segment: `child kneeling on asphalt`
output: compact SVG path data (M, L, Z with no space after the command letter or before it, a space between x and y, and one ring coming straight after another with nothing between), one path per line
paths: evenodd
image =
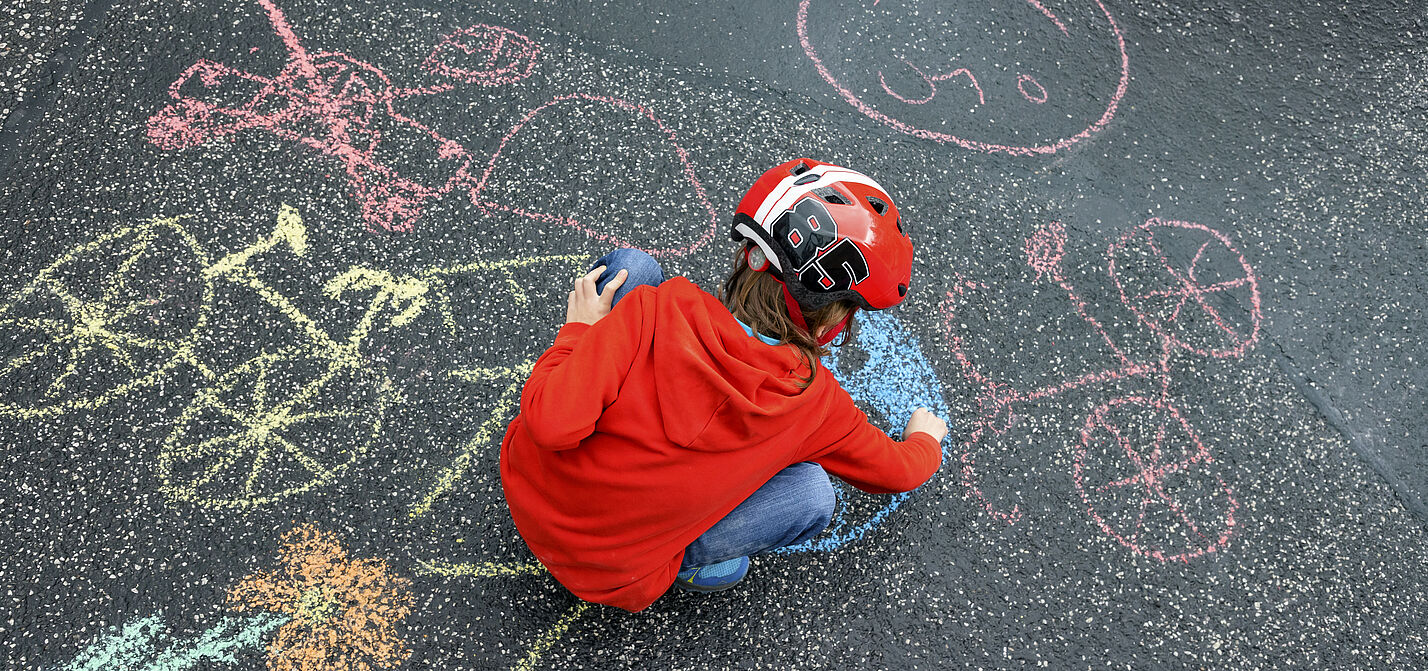
M875 181L859 172L809 159L797 159L766 171L741 200L734 219L733 239L742 243L717 299L680 276L666 281L657 262L642 251L621 248L599 260L569 294L566 323L537 362L521 394L520 411L503 438L500 465L503 488L516 528L553 577L581 599L637 611L649 606L672 585L706 593L731 587L748 573L751 556L807 541L829 525L836 504L829 473L871 494L916 489L939 470L946 423L923 407L915 410L898 442L871 424L821 362L831 341L850 330L857 309L883 310L902 302L909 289L913 248L891 199Z

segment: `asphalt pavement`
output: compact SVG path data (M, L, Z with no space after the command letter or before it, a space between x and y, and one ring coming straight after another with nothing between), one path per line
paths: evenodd
M0 658L5 668L114 669L1340 668L1428 668L1427 339L1428 14L1419 3L988 2L782 0L769 3L187 1L19 2L0 14L0 465ZM531 365L560 326L569 279L613 246L639 247L711 291L731 263L727 227L742 191L767 167L799 155L834 162L874 175L897 200L918 251L906 303L871 319L827 364L876 424L895 434L919 404L949 418L942 472L908 496L872 496L842 486L836 522L810 544L759 558L739 588L709 596L673 591L639 614L581 603L541 570L516 533L501 497L496 450Z

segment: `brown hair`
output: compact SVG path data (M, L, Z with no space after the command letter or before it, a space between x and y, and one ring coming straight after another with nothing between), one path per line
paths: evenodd
M780 281L769 272L753 271L745 260L745 248L741 247L735 255L732 271L722 285L719 298L736 318L757 332L795 346L799 351L808 369L801 386L805 388L812 383L817 367L814 362L830 353L828 347L818 343L814 336L825 328L834 326L847 315L849 320L836 344L841 346L851 338L856 329L855 318L857 304L849 301L838 301L818 309L803 313L810 329L805 330L797 325L789 315Z

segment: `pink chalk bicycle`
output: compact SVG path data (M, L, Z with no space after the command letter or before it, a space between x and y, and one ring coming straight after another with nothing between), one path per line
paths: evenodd
M1061 288L1078 316L1097 333L1117 364L1031 389L1020 389L979 369L954 326L958 312L972 293L987 289L977 282L959 282L943 305L951 350L964 376L981 389L978 399L981 413L961 454L963 484L991 515L1010 523L1022 517L1020 504L1005 507L991 501L983 490L975 453L990 448L1020 423L1024 409L1076 389L1123 380L1143 379L1153 384L1154 392L1120 396L1100 403L1085 417L1071 473L1087 512L1101 530L1132 551L1162 561L1187 561L1225 548L1234 531L1238 503L1232 490L1217 473L1213 457L1171 396L1172 360L1178 351L1211 358L1235 358L1257 342L1262 316L1256 275L1225 234L1197 223L1151 219L1124 234L1107 248L1107 271L1124 305L1154 337L1159 355L1136 360L1097 320L1061 268L1066 233L1059 222L1042 228L1026 240L1025 257L1037 276Z
M483 168L464 146L396 108L405 100L452 91L458 83L493 86L515 83L533 74L541 49L530 38L503 27L479 24L443 35L422 64L423 71L449 81L420 87L397 86L380 68L340 52L310 53L301 43L281 10L270 0L257 0L287 51L288 62L276 76L259 75L207 59L199 59L171 84L169 91L174 101L150 117L147 126L148 139L163 150L179 150L251 129L261 130L311 148L340 161L369 228L400 232L410 231L430 202L457 189L466 190L474 204L484 212L500 211L533 220L568 226L614 246L639 246L571 216L549 213L540 208L504 202L485 194L507 144L538 115L569 104L599 104L632 117L626 128L645 126L664 142L710 220L704 235L690 244L645 249L653 254L686 254L713 238L718 218L674 133L646 107L617 98L578 93L557 96L527 113L509 129ZM416 176L410 166L424 166L427 174L444 175L433 180Z

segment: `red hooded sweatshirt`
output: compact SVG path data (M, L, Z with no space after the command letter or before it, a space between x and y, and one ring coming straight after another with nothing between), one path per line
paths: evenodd
M656 287L638 286L596 325L565 324L537 363L521 394L520 412L503 437L500 468L504 493L519 534L554 578L582 599L635 611L648 607L673 584L687 546L785 467L809 460L858 488L871 493L903 492L919 487L941 467L941 447L929 434L915 433L898 443L870 423L822 363L810 387L798 386L806 369L794 345L773 346L749 335L720 301L679 276Z

